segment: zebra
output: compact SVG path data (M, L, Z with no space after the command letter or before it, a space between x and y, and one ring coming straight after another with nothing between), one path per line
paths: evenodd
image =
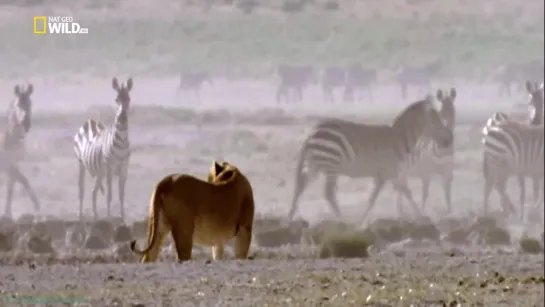
M544 164L544 131L543 124L539 125L532 125L510 120L502 120L498 118L506 116L496 113L488 121L483 130L483 175L485 182L483 192L484 212L488 213L488 205L490 193L494 187L499 194L501 199L501 204L505 212L509 211L511 213L515 212L515 208L506 192L506 185L508 180L511 175L517 175L519 178L519 185L523 176L532 177L534 184L534 194L537 195L539 188L539 180L543 178L544 174L543 170ZM520 205L521 207L521 216L524 216L524 201L522 200Z
M453 131L445 125L434 105L433 97L429 95L425 98L410 105L396 117L392 125L373 125L358 123L337 119L325 119L314 126L311 133L306 139L299 154L295 182L295 189L289 214L290 220L294 216L299 198L308 184L315 179L320 172L325 174L326 178L324 191L326 200L336 215L340 217L340 211L336 200L337 180L339 175L345 175L354 178L372 177L374 181L374 188L369 198L367 207L362 217L362 224L374 206L377 199L384 186L388 181L392 181L395 189L399 191L408 198L415 211L421 214L405 182L395 179L399 177L400 165L412 151L418 140L424 136L430 137L443 147L447 147L451 145L453 138Z
M451 197L452 183L454 178L453 174L454 154L454 143L447 147L442 147L430 138L422 138L417 141L414 149L405 162L404 169L405 178L408 176L418 176L422 181L422 209L424 209L429 195L429 187L432 175L437 174L441 179L446 205L449 213L452 211ZM454 128L456 117L455 101L456 97L456 88L451 88L449 92L439 89L436 94L436 98L441 104L441 108L439 112L446 126L454 132ZM398 192L398 208L402 208L402 194Z
M441 61L437 60L420 67L410 67L404 66L397 70L396 75L396 81L400 84L402 97L405 101L407 98L407 90L409 85L413 85L422 86L426 88L429 88L433 77L438 74L442 67Z
M180 82L177 91L178 95L182 91L189 91L193 92L196 96L199 102L201 102L200 90L203 84L207 83L211 86L213 84L212 79L209 74L210 73L204 72L182 72L180 75Z
M530 97L529 108L529 117L527 122L521 121L516 121L523 124L527 123L534 126L538 126L543 125L543 111L544 107L543 96L543 84L539 85L528 80L525 85ZM487 121L483 130L483 137L482 141L486 146L488 130L508 121L515 121L506 114L502 112L495 112ZM521 206L521 213L524 217L524 204L526 200L525 179L524 174L518 174L517 178L520 192L519 199ZM539 197L539 187L541 178L538 176L531 176L534 196L534 200L537 201ZM485 178L485 181L490 179Z
M94 219L97 219L96 199L98 191L104 192L102 182L103 178L106 177L107 195L107 214L109 218L112 194L112 181L117 175L121 217L124 221L124 209L125 185L127 179L127 175L130 156L130 149L128 123L128 111L131 101L129 94L133 87L133 81L130 77L125 84L121 83L114 77L112 81L112 87L117 93L116 101L118 108L112 125L107 128L99 121L90 119L81 126L74 137L74 149L79 165L79 211L80 219L83 219L83 207L85 176L86 169L95 181L92 196Z
M321 85L325 100L333 104L334 100L333 92L336 87L341 87L345 85L346 73L345 69L343 67L335 66L330 66L325 68L321 80Z
M31 97L34 88L32 84L25 86L15 85L14 92L16 97L9 107L7 114L7 128L4 134L2 151L0 151L0 170L8 175L7 193L5 215L11 218L12 214L12 201L15 184L17 181L24 187L33 203L35 211L39 212L41 207L40 203L26 176L21 171L17 165L20 160L24 157L25 149L25 139L31 128L32 122L32 102Z
M280 83L277 89L276 95L276 99L277 103L284 101L289 103L290 90L294 92L296 101L300 102L303 97L303 90L307 85L313 81L314 77L314 69L310 66L303 65L297 66L280 65L278 69L278 74L280 79Z
M354 92L359 89L366 91L371 102L373 101L373 94L370 85L377 80L377 74L375 69L368 68L364 68L359 64L354 64L347 67L346 71L346 75L345 88L343 96L345 102L354 102Z

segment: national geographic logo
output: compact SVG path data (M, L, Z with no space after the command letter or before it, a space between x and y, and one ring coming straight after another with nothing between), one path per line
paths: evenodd
M75 22L73 17L69 16L35 16L33 24L33 33L38 35L53 34L64 34L68 35L77 34L88 34L88 28L81 27L79 23Z

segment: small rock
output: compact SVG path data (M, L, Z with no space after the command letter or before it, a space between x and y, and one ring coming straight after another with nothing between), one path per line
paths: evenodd
M10 231L12 232L6 231L1 231L0 234L0 251L3 252L9 252L13 250L14 246L14 240L13 236L15 231Z
M101 237L103 241L108 242L110 242L113 236L114 232L114 227L110 221L104 220L98 220L92 224L90 232L93 235Z
M17 224L33 224L35 220L35 219L34 215L30 214L22 214L17 220Z
M119 243L127 242L133 239L131 232L131 229L127 226L123 225L116 227L115 232L113 238L114 242Z
M109 246L108 245L102 238L96 235L91 234L91 235L86 238L84 245L85 248L91 250L98 250L105 249Z
M114 251L117 258L123 262L134 260L134 255L130 249L129 245L126 243L116 244Z
M140 221L136 221L132 224L131 228L131 232L134 238L143 238L147 236L148 223L147 218L146 220Z
M51 238L45 236L41 236L31 235L27 244L27 248L32 252L37 254L54 253L54 250L51 242Z
M67 230L65 238L65 246L68 247L80 247L84 244L86 236L86 231L84 226L80 224L77 224L72 226Z

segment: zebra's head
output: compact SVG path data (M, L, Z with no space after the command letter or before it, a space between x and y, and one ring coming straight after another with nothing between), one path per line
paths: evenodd
M536 82L526 81L525 86L530 98L529 105L530 120L532 124L543 124L544 104L544 94L543 83L540 84Z
M424 99L420 100L411 104L396 117L392 126L394 129L405 136L404 141L407 148L411 151L420 138L427 138L436 142L441 148L449 148L453 142L453 130L446 125L435 105L434 96L429 95Z
M112 80L112 88L117 92L116 103L124 110L128 110L130 103L130 97L129 93L131 90L133 86L133 82L132 78L129 78L126 82L126 83L121 82L121 85L118 80L115 76Z
M18 121L22 126L26 134L30 130L31 124L32 103L31 96L33 92L33 85L29 83L26 87L24 86L15 85L14 90L16 97L14 105L18 120Z
M436 94L436 98L441 104L440 114L444 121L447 126L451 129L453 129L455 124L455 118L456 114L455 110L456 88L451 88L449 92L439 89Z

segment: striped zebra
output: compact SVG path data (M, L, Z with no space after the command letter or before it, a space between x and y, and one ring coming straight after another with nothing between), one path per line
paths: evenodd
M371 87L372 83L376 82L377 78L377 73L375 69L369 68L364 68L359 64L354 64L347 67L346 72L345 90L344 91L343 98L345 102L354 102L354 94L359 90L366 91L371 103L373 100L373 95Z
M434 78L442 68L442 64L438 59L421 67L401 67L396 73L396 80L400 85L402 97L404 100L407 99L407 92L409 85L413 85L423 87L427 89L430 87L432 78Z
M491 125L486 125L483 129L483 176L485 180L484 189L484 212L488 213L488 207L489 197L493 187L500 195L502 206L506 212L514 213L515 209L509 197L506 192L506 185L510 176L514 175L533 178L534 182L534 193L538 194L539 186L535 184L537 182L543 178L544 174L543 170L544 166L544 132L543 125L531 125L509 120L505 120L497 124ZM524 202L521 202L521 215L524 216Z
M303 97L303 89L313 81L315 72L311 66L302 65L298 66L280 65L278 69L278 75L280 79L280 83L277 89L276 98L277 103L281 103L283 101L287 103L290 102L290 93L296 94L294 100L298 102L302 101Z
M3 149L0 153L0 170L8 175L7 193L5 215L11 218L12 214L12 201L15 184L17 181L22 185L29 195L34 206L36 212L40 211L41 205L36 195L27 178L21 171L17 165L22 159L25 153L25 139L30 130L32 123L32 103L31 96L33 92L33 85L29 83L26 87L17 85L13 88L16 97L9 107L7 114L7 128L4 134L3 143Z
M416 144L414 150L405 162L404 179L409 176L418 177L422 180L422 207L424 210L429 194L429 186L433 175L439 175L444 192L444 196L449 214L452 210L451 197L451 192L453 179L454 149L454 143L447 147L442 147L430 138L420 138ZM456 117L455 101L456 97L456 90L451 87L450 92L438 90L436 94L436 99L442 104L439 113L446 126L454 132L454 128ZM401 208L402 204L402 194L398 193L398 207Z
M193 92L197 98L200 103L201 99L200 93L202 86L206 83L213 85L212 79L209 74L210 73L204 72L182 72L180 75L180 82L177 91L178 95L182 91Z
M300 152L295 181L295 190L289 214L290 219L294 216L299 198L308 184L316 178L319 173L324 173L326 178L324 191L326 200L336 215L340 217L340 210L336 199L337 181L339 174L355 178L371 177L374 181L374 188L369 198L367 207L362 217L362 223L374 206L377 199L384 186L388 181L392 181L395 189L403 194L410 202L416 212L421 214L406 183L398 180L401 164L412 151L417 142L421 137L426 136L431 138L444 147L450 146L453 139L453 134L451 129L445 125L434 105L433 96L429 96L424 99L413 103L409 106L396 117L392 125L370 125L335 119L327 119L317 124L306 139Z
M483 137L482 142L485 148L484 159L493 159L490 163L494 162L493 158L487 158L491 154L486 151L488 147L497 146L493 138L491 142L488 135L490 130L494 131L500 129L502 125L512 121L522 125L527 124L537 127L543 127L543 111L544 107L543 94L543 84L539 85L528 80L525 85L530 97L529 108L529 117L528 122L512 120L507 114L500 112L495 112L487 121L483 130ZM530 177L532 180L534 199L537 202L539 198L539 191L542 175L529 175L522 171L517 172L515 167L514 175L516 173L520 191L519 198L521 209L521 215L524 216L524 205L526 200L525 177ZM489 178L484 171L487 168L494 167L486 164L483 164L483 173L485 176L485 208L487 211L488 205L488 200L492 187L501 189L506 183L509 177L509 172L503 175L508 177L500 180L498 184L495 178ZM507 198L507 204L503 194L499 191L505 208L511 208L509 198ZM486 170L494 175L495 171Z
M99 190L103 192L102 179L106 177L107 195L107 214L109 218L111 214L112 181L117 175L118 179L118 189L121 214L121 219L125 219L124 208L125 186L127 176L130 154L130 150L128 124L128 112L130 104L130 98L129 94L133 86L133 82L132 78L127 79L126 84L120 83L115 76L112 80L112 87L117 93L116 102L118 106L114 120L111 126L107 128L100 122L92 119L90 119L82 125L74 137L74 148L77 159L79 163L79 204L80 219L83 219L83 207L85 176L86 169L94 180L95 178L95 183L92 194L92 204L95 221L97 219L96 198Z
M346 73L345 69L343 67L335 66L330 66L325 68L320 81L325 101L331 103L335 101L333 93L335 88L341 87L345 85L345 81Z

